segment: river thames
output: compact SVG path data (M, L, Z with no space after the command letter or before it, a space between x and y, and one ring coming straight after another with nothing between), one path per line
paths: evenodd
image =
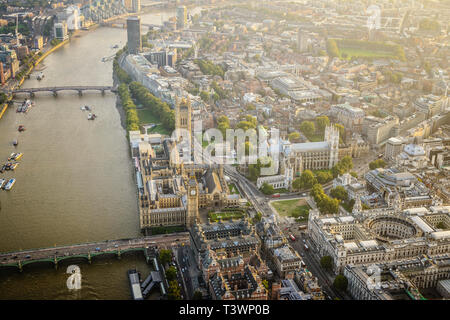
M33 100L36 104L27 114L15 113L16 106L8 108L0 123L0 163L5 163L11 152L22 152L23 156L15 171L5 171L0 178L16 178L16 183L11 191L0 190L0 252L114 239L140 237L136 195L137 191L126 132L122 126L119 112L116 106L116 95L108 92L103 96L98 91L87 92L80 96L75 92L59 92L56 98L50 93L37 93ZM99 259L90 265L84 262L79 263L82 275L82 290L69 291L66 286L66 265L62 264L57 270L46 264L25 267L23 274L13 270L0 270L0 299L131 299L126 271L135 267L146 277L150 270L141 254L131 254L119 260L112 258ZM24 83L22 88L87 85L113 86L112 61L102 62L102 58L113 55L118 49L113 49L114 44L123 47L126 43L126 29L101 27L72 38L71 42L47 57L39 67L46 76L40 81L36 80L37 71ZM147 14L141 17L143 23L161 24L161 14L164 20L173 15L172 10L158 14ZM95 121L87 121L87 112L79 109L88 104L98 117ZM23 124L27 131L19 133L16 128ZM19 144L15 149L11 142L18 138ZM16 99L19 103L27 95L19 95ZM201 8L196 8L192 13L199 12Z

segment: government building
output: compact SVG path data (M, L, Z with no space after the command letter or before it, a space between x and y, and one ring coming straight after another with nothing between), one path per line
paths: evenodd
M239 207L242 203L240 196L235 194L230 194L221 165L213 165L186 163L181 160L185 149L179 145L190 143L190 137L184 141L180 141L175 138L163 138L159 135L152 135L142 134L138 131L130 131L129 134L132 154L135 164L136 178L139 194L140 228L144 231L149 228L167 226L191 226L200 219L199 210L216 210L224 208ZM175 122L177 127L191 132L191 112L190 103L184 100L177 104Z
M411 259L415 259L419 256L424 255L431 259L450 254L450 206L437 206L403 209L398 207L367 210L362 210L360 201L358 197L351 215L321 215L315 210L310 211L308 223L308 232L316 247L320 256L332 256L335 274L342 273L347 265L359 266L392 262Z

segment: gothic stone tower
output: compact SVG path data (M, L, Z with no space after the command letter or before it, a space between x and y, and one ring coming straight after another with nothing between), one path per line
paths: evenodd
M176 130L177 129L186 129L191 135L191 117L192 113L190 100L188 99L184 99L184 98L180 101L176 100L175 119Z
M187 131L188 136L186 136L186 132L178 132L178 143L182 149L188 148L192 155L192 138L191 121L191 117L192 113L190 100L182 98L181 103L177 97L176 101L175 116L175 129L183 129ZM179 135L182 134L182 136Z
M188 178L187 183L187 217L186 222L188 227L192 227L195 223L198 218L199 218L198 205L198 185L195 176L192 176Z
M330 169L338 162L339 144L339 131L334 125L330 125L325 128L324 141L328 142L330 146L329 168Z

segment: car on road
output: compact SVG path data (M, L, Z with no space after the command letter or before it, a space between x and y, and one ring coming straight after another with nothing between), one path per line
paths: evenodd
M115 248L119 248L118 247L117 243L116 245L114 245Z
M101 250L100 247L96 247L95 250L96 251L100 251Z
M19 257L17 256L13 256L13 259L17 259Z
M32 257L30 255L26 255L25 258L28 259Z

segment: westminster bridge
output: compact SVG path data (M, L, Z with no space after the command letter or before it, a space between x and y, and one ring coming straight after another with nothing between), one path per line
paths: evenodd
M143 252L145 257L148 262L151 257L150 253L153 248L169 248L174 246L187 244L189 241L189 232L178 233L150 236L133 239L107 240L101 242L87 243L64 246L34 249L14 252L0 253L0 268L5 267L11 267L18 268L21 272L25 265L37 263L51 263L57 268L59 262L67 260L84 259L89 263L97 256L112 255L119 257L126 252Z

